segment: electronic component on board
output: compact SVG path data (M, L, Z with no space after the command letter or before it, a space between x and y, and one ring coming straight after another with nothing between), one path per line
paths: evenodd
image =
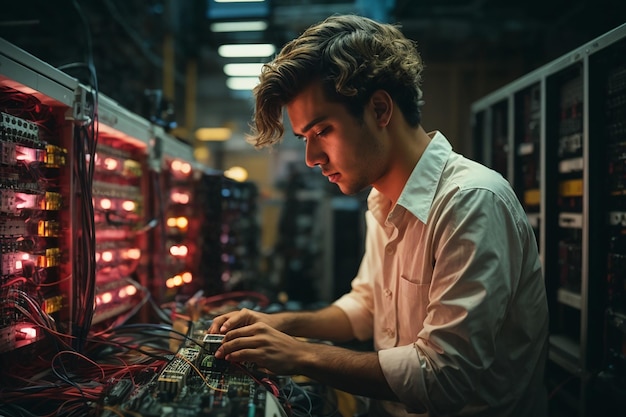
M221 344L224 338L224 334L206 334L203 339L202 343L205 350L209 355L214 355L217 350Z
M167 395L176 395L180 392L186 381L188 375L195 363L200 353L199 349L189 348L181 348L174 359L168 363L159 376L158 381L158 385L161 392Z

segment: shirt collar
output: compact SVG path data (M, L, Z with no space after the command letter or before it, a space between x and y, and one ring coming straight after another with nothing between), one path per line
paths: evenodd
M445 166L452 150L452 146L441 132L437 131L429 133L431 140L413 170L399 197L397 204L403 207L410 212L422 222L426 223L433 200ZM368 199L368 205L374 216L383 224L385 215L390 212L390 201L376 190L373 189Z

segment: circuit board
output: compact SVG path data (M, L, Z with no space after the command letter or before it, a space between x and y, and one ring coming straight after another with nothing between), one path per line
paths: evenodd
M141 381L122 379L113 382L102 397L102 417L126 416L163 417L201 416L240 417L280 416L285 414L273 393L268 391L274 388L274 382L255 371L253 365L235 364L215 357L214 353L221 340L222 335L206 335L203 341L192 347L182 347L160 372L145 376Z

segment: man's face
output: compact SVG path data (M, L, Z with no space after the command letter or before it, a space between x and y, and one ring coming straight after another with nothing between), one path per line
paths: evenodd
M336 184L344 194L354 194L373 184L386 173L389 152L388 145L384 140L376 124L375 115L371 106L366 105L362 123L348 112L344 105L328 101L323 92L322 85L318 82L310 85L299 94L286 106L288 115L295 135L305 140L306 144L305 162L309 167L320 166L322 173L331 182Z

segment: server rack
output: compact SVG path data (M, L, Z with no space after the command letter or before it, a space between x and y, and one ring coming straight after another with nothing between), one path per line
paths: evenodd
M4 40L0 38L0 122L2 158L0 168L0 235L2 250L0 325L0 352L8 352L3 370L10 370L12 355L28 346L36 355L44 335L40 326L50 317L57 332L67 337L78 351L93 326L107 326L132 314L150 297L158 296L150 291L155 272L151 233L161 219L157 218L161 201L155 203L156 188L152 177L173 157L192 163L193 153L190 146L179 141L144 118L129 111L113 100ZM33 322L39 312L43 323Z
M471 110L473 137L483 163L503 173L511 182L535 229L544 270L550 310L550 344L547 380L553 407L578 415L614 415L625 406L626 382L626 335L624 323L626 304L623 297L626 280L626 265L624 261L624 185L623 181L626 107L626 23L473 103Z
M9 368L17 350L35 350L45 336L39 325L50 324L63 331L70 329L76 315L76 307L73 303L75 289L70 265L64 261L72 258L76 252L72 240L65 232L70 226L72 218L69 214L74 208L68 197L71 193L71 163L68 152L72 145L73 121L82 117L74 106L78 82L44 64L0 38L0 145L2 149L2 161L0 165L0 210L2 257L0 319L0 350L3 361L2 369ZM55 323L45 318L47 313ZM39 315L45 323L37 322Z

